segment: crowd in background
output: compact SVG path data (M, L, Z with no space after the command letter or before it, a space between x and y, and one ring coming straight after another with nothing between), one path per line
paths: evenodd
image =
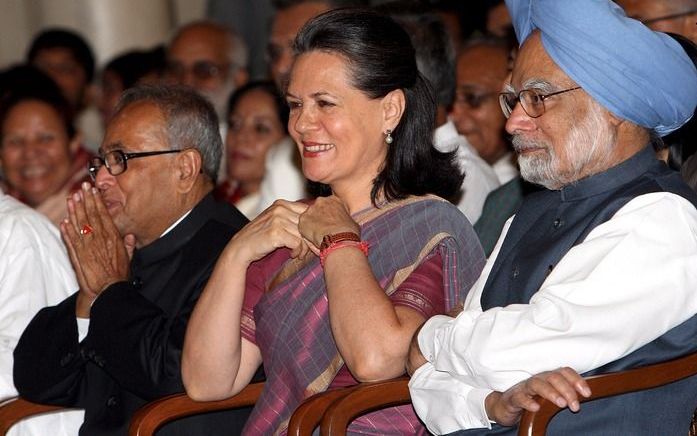
M118 104L124 92L139 85L175 84L188 86L213 106L224 147L222 164L213 178L215 199L232 204L252 221L279 198L292 201L327 195L327 186L305 180L298 145L289 132L289 77L293 62L294 38L308 20L328 10L348 6L370 6L370 2L354 0L274 0L270 17L250 9L248 16L241 10L246 2L209 1L210 19L188 23L175 30L164 46L127 51L98 66L88 40L70 29L50 29L39 32L27 49L25 62L0 71L0 201L10 196L43 214L51 223L40 221L54 240L67 215L66 200L85 183L96 179L87 167L103 159L112 145L100 141L105 129L124 108ZM492 252L506 221L516 212L525 197L540 188L521 179L499 95L510 74L518 49L511 19L503 0L471 1L424 1L375 2L374 9L393 18L411 37L419 72L425 77L434 96L436 109L430 134L437 152L451 156L465 176L455 191L445 196L472 225L486 257ZM697 64L697 5L689 1L617 0L628 14L656 30L670 32L693 61ZM671 136L650 138L656 154L683 177L693 190L697 190L697 129L694 118ZM16 317L0 317L12 321L17 336L39 308L59 302L75 289L66 290L63 294L47 296ZM0 389L0 399L14 394L11 378ZM392 131L387 129L384 142L392 144ZM89 122L98 112L100 125ZM18 337L8 341L9 354Z

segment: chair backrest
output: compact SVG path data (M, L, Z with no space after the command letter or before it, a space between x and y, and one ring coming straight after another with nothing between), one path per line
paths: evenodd
M587 398L580 398L580 402L586 402L621 394L629 393L641 390L649 389L668 384L688 377L697 374L697 352L677 359L630 370L588 377L586 379L592 392L591 396ZM547 427L552 418L562 409L550 401L538 398L540 409L536 412L525 412L520 420L518 436L541 436L545 435ZM693 428L695 427L693 418Z

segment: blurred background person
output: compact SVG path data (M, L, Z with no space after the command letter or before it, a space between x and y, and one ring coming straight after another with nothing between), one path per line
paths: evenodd
M508 61L511 48L504 39L488 37L471 40L464 45L457 59L455 99L450 116L460 134L464 135L480 157L491 166L501 184L505 184L517 175L513 154L504 128L506 120L500 108L498 95L509 72Z
M7 192L45 215L56 225L66 216L65 199L69 193L79 188L80 183L88 180L87 163L92 155L81 146L81 138L73 124L72 109L54 83L48 78L40 79L42 74L28 66L21 66L4 74L10 77L31 76L37 79L33 84L25 78L17 79L24 84L5 92L0 101L0 166Z
M190 86L212 103L222 125L225 118L228 99L233 91L247 82L248 78L247 66L248 54L243 40L231 29L210 21L197 21L179 28L167 47L167 65L165 78L170 82Z
M95 150L101 142L103 131L98 119L98 115L93 105L93 90L91 86L95 71L95 60L92 50L84 38L72 30L57 28L52 28L41 32L33 39L26 56L27 63L34 65L54 80L71 107L76 126L83 136L85 142L90 150Z
M459 194L451 199L472 223L478 220L488 193L500 185L496 175L490 166L478 156L477 151L470 145L465 137L459 134L453 122L448 120L447 113L453 102L455 91L455 54L448 31L440 15L425 7L414 6L411 2L399 1L380 6L379 10L389 13L409 34L414 47L418 69L433 88L436 101L436 112L434 138L434 143L437 149L443 152L456 152L458 164L465 175Z
M133 50L120 55L107 62L102 71L101 78L101 91L98 105L103 125L107 124L113 115L117 103L123 91L137 84L155 84L161 80L165 65L165 55L163 47L157 47L148 51Z
M285 141L292 147L292 141L288 135L287 127L288 119L288 105L278 91L274 83L268 80L260 82L251 82L235 91L229 101L228 127L225 141L226 149L225 158L227 162L227 178L220 183L214 192L216 198L231 203L251 220L259 213L259 189L265 174L265 158L270 149Z
M682 35L697 44L697 0L615 0L625 11L627 15L642 22L654 31L669 32Z

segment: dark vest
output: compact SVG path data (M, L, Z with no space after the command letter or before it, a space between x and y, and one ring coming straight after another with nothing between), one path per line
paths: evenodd
M626 161L604 172L581 180L558 191L541 191L528 196L517 213L503 243L484 288L481 301L483 310L513 304L527 304L552 270L572 247L581 242L597 226L609 220L622 207L637 196L654 192L670 192L685 198L697 207L697 195L681 180L680 176L655 158L653 151L648 147ZM687 434L691 417L697 403L697 377L692 377L680 382L643 392L618 396L583 404L580 413L561 412L552 422L548 430L548 435L672 435ZM675 358L697 350L697 315L669 331L659 338L624 357L585 374L590 375L617 371L646 365ZM517 428L495 426L492 430L470 430L457 433L462 435L497 434L516 434Z

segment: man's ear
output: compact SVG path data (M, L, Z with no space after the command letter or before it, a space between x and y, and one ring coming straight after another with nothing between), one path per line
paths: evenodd
M390 92L382 98L383 120L383 131L390 130L394 130L399 123L404 112L406 104L406 100L404 92L400 89L397 89Z
M201 156L197 150L191 148L178 153L177 158L175 172L177 178L176 182L179 192L184 193L188 193L194 186L201 172L202 164Z

